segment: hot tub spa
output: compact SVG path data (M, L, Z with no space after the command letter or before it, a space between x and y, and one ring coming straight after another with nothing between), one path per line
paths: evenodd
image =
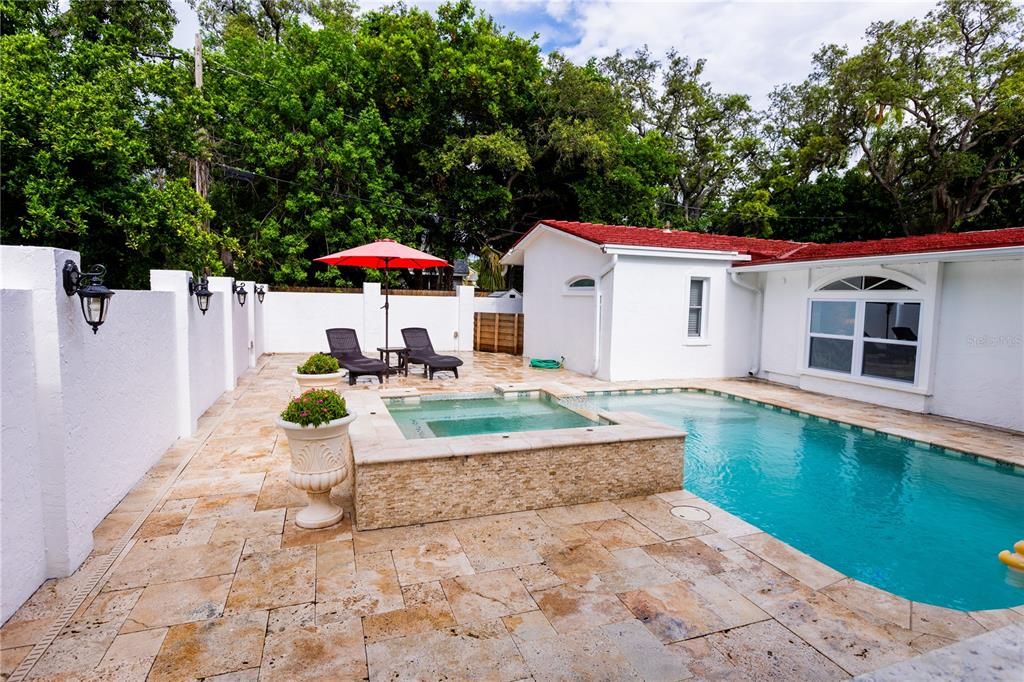
M646 495L682 488L684 432L637 413L595 412L559 403L560 396L540 389L518 390L496 388L493 394L422 396L412 389L379 393L363 391L348 392L346 399L359 416L350 428L355 472L356 525L360 530L397 526Z

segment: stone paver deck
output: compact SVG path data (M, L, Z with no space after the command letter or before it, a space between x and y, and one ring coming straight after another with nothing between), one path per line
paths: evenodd
M85 565L69 578L47 581L0 631L4 679L32 652L76 592L133 527L139 527L85 601L32 668L27 679L69 680L534 679L745 679L828 680L876 671L940 647L1024 620L1024 608L966 613L914 603L854 581L687 492L363 532L353 530L350 515L336 527L314 531L298 529L292 519L306 499L287 483L288 446L272 419L295 389L289 374L301 356L268 356L202 417L198 435L177 442L95 530L95 550ZM700 382L708 386L864 425L1009 460L1024 451L1021 435L746 381ZM557 383L576 388L618 388L565 371L529 370L519 357L467 353L462 380L394 377L391 387L439 391L489 390L494 383ZM669 514L677 503L699 507L711 514L707 522L685 521Z

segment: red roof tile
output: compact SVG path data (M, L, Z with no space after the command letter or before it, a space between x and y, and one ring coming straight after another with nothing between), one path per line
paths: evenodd
M614 245L735 252L749 255L756 260L779 256L802 246L800 242L739 237L681 230L664 229L618 225L606 225L590 223L553 220L545 220L538 222L599 245Z
M1020 246L1024 246L1024 227L1003 229L935 234L864 241L829 243L808 243L784 257L775 259L781 262L794 262L848 258L968 250Z
M774 262L798 262L834 259L1020 246L1024 246L1024 227L954 233L937 234L856 242L814 243L741 237L677 230L554 220L543 220L533 227L543 224L599 245L612 245L719 251L733 251L751 256L750 265Z

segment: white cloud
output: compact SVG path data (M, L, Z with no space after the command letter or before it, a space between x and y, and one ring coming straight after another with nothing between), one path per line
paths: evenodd
M477 6L494 15L498 22L527 37L536 30L545 49L557 48L569 58L581 63L592 57L608 56L618 49L628 54L646 44L656 58L673 48L690 58L707 58L705 75L717 91L749 94L755 107L767 106L769 92L778 84L802 81L810 71L812 54L824 43L846 44L855 49L861 45L864 31L872 21L920 18L936 5L932 2L859 2L853 1L751 2L653 0L478 0ZM172 44L190 50L198 24L194 11L182 0L171 0L179 19ZM409 3L434 11L441 2L437 0L413 0ZM364 10L390 4L389 0L360 0Z
M933 7L933 3L795 2L614 2L605 0L598 2L576 2L572 20L579 41L561 48L574 62L612 54L617 49L629 53L646 44L656 57L673 48L690 58L707 58L706 76L717 90L751 95L756 107L767 105L767 94L778 84L801 81L810 71L812 54L824 43L846 44L854 48L861 45L864 31L872 21L920 17Z

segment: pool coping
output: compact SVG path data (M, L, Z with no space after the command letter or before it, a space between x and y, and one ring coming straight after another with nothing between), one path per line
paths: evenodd
M429 438L406 438L387 408L389 401L441 400L448 396L467 395L457 393L424 395L413 389L384 390L376 392L353 392L345 397L359 417L350 428L355 466L494 454L548 447L567 447L575 445L595 445L634 441L685 438L686 432L640 414L628 411L590 411L568 406L563 406L596 422L593 426ZM555 385L546 385L515 392L515 399L545 394L554 400L571 396L584 396L582 392ZM496 385L494 394L512 399L512 392L502 390Z
M889 429L862 423L853 415L846 415L842 418L820 414L806 406L798 407L785 400L751 395L759 389L784 389L815 396L819 395L801 389L759 380L741 379L737 380L703 379L699 380L663 380L616 382L603 382L571 386L557 382L498 383L493 385L494 390L501 395L515 395L523 398L543 391L555 399L599 395L650 394L681 392L700 392L758 405L782 413L834 423L843 428L851 428L867 435L881 435L925 449L981 465L1006 468L1018 474L1024 474L1024 434L979 424L963 423L965 428L990 430L1021 438L1022 449L1019 455L990 451L980 452L957 447L948 442L939 434L927 439L917 434L913 437L898 432L906 429L898 424ZM416 388L382 389L377 393L385 400L404 398L442 399L455 393L422 393ZM945 420L949 419L936 415L908 412L907 415ZM901 416L906 411L863 403L871 407L884 409ZM859 403L855 400L840 398L842 402ZM834 395L821 398L835 400ZM570 404L563 406L574 409Z
M1024 475L1024 465L990 454L975 453L906 436L871 427L864 426L853 422L820 415L807 411L781 405L761 399L748 397L722 390L704 387L684 386L685 387L646 389L602 389L586 391L587 395L600 395L605 396L639 394L644 395L686 393L698 393L717 396L743 403L753 404L772 411L827 423L833 423L840 427L869 435L885 436L889 440L906 443L924 450L933 451L966 461L970 461L981 465L1009 469L1016 473Z

